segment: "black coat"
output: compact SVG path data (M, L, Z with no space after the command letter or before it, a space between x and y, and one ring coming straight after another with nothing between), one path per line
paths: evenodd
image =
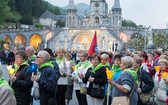
M31 95L30 94L33 83L31 80L31 75L32 75L30 71L29 70L29 66L27 65L21 65L19 69L18 70L15 75L17 79L16 78L15 82L12 83L12 88L14 89L14 93L17 101L17 105L30 105L30 99Z
M153 89L154 85L154 83L150 75L147 71L143 70L143 68L140 68L137 73L139 81L143 81L141 82L140 83L140 87L142 91L142 93L148 93ZM144 86L143 84L144 82ZM143 86L142 87L142 85L143 85Z
M94 78L94 80L92 83L91 81L88 89L87 87L87 94L90 95L91 93L91 89L93 85L93 82L97 84L104 85L107 83L107 78L106 71L104 66L103 66L99 69L95 72L96 73L89 72L93 69L91 68L88 69L86 75L85 73L85 78L83 78L83 81L86 85L88 80L88 79L90 76Z
M40 94L40 105L49 105L48 102L52 100L55 104L56 102L56 83L57 79L56 81L55 71L52 67L48 66L46 66L39 69L39 70L41 73L40 77L38 81Z

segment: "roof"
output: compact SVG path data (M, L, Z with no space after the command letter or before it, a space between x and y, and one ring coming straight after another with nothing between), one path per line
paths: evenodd
M66 20L66 15L56 15L52 13L51 12L46 10L40 17L41 18L51 18L55 20L67 21Z
M120 4L119 0L115 0L114 3L113 7L111 8L121 8L120 5Z

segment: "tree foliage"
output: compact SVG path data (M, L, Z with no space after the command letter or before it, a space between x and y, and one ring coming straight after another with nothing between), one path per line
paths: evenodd
M20 23L23 24L33 25L33 19L31 15L24 15L22 18L21 16Z
M6 44L8 44L10 43L1 39L0 40L0 50L2 50L4 46L2 45Z
M145 37L139 34L137 35L139 36L134 35L134 37L129 41L128 42L129 47L131 51L139 51L144 50L145 38ZM147 40L146 44L148 42L148 38Z
M15 22L17 23L20 19L22 15L23 16L28 15L32 15L30 16L37 18L39 17L47 10L57 15L60 15L60 12L59 7L57 7L53 5L46 1L42 0L8 0L10 1L6 0L1 0L0 7L0 23L4 22L4 20L7 22ZM12 14L8 16L7 14L10 13L10 9L11 7L11 12L14 14ZM13 13L19 13L21 15L21 16L17 15ZM19 16L19 20L18 18Z
M122 22L122 26L127 27L137 27L137 26L133 21L124 19Z
M41 28L39 29L43 28L43 25L39 23L36 23L35 26L37 28Z
M38 17L42 15L42 13L43 13L47 10L57 15L61 15L60 14L59 8L54 6L54 5L51 4L46 1L42 0L15 0L15 6L17 11L22 15L30 14L31 15L34 17Z
M168 40L167 36L168 38L168 34L164 33L159 33L161 32L157 33L153 33L153 41L155 48L161 48L165 51L166 50L168 50L168 45L167 47Z
M63 27L65 26L65 22L63 22L60 20L58 20L56 24L56 26Z
M2 24L10 13L10 7L8 5L8 0L1 0L0 3L0 24Z

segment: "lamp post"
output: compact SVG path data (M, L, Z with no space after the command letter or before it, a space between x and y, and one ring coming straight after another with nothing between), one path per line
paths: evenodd
M150 31L148 31L151 27L150 25L148 28L144 27L145 29L145 35L144 48L145 52L147 49L147 42L148 32ZM149 40L149 39L148 38L148 40Z
M120 37L120 22L122 21L118 21L118 25L117 23L118 29L118 37Z
M137 39L137 52L138 50L138 40L139 36L140 35L136 34L135 35Z

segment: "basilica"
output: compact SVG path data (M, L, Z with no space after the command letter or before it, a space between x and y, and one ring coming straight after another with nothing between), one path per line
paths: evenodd
M58 34L53 35L47 42L47 45L53 49L59 49L57 48L62 47L68 50L83 50L87 51L88 50L93 37L96 30L97 35L98 49L100 51L113 51L113 52L117 50L119 51L123 50L125 40L126 42L128 37L124 36L120 37L120 28L122 25L122 9L121 9L119 0L115 0L113 6L109 8L107 3L106 0L90 0L90 10L86 12L84 16L80 16L77 14L77 10L74 4L74 0L69 0L68 8L66 14L66 27L63 27Z

